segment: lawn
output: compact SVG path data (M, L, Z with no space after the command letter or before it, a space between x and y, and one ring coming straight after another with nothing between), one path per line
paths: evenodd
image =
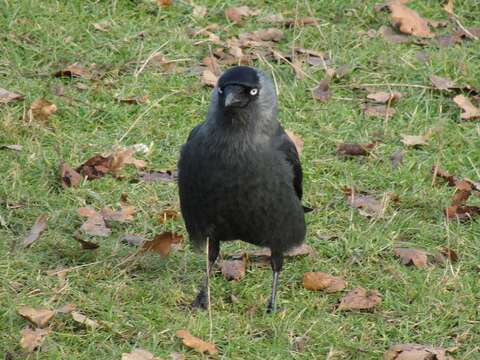
M22 144L21 152L0 147L0 354L7 359L118 359L139 347L167 360L176 351L193 360L207 357L185 347L175 333L182 328L216 345L223 359L379 359L392 344L416 343L449 349L454 359L480 359L480 217L462 222L444 217L444 209L449 206L455 190L439 178L434 180L430 169L435 164L460 177L480 181L480 121L460 121L460 109L452 100L456 92L434 89L428 77L434 74L480 90L480 40L463 40L447 48L434 41L394 44L371 31L390 24L388 11L374 11L375 1L197 1L209 9L205 17L193 17L191 3L177 0L169 7L159 7L154 1L54 1L0 0L0 87L25 95L23 100L0 105L0 145ZM252 63L273 75L279 91L280 118L284 126L303 138L304 202L316 210L306 215L308 227L306 242L316 250L314 255L286 259L278 299L282 311L272 315L264 313L271 286L271 268L250 262L243 280L230 282L217 273L211 280L212 313L191 311L184 305L193 300L205 267L205 257L186 244L163 259L156 253L137 254L137 249L120 241L124 234L139 234L149 239L167 230L186 235L181 218L162 223L157 220L164 209L179 209L176 182L131 182L138 172L131 165L122 171L120 179L109 175L64 190L57 174L60 159L76 167L94 155L111 150L113 146L148 145L147 153L139 155L151 170L175 169L179 151L191 128L205 117L211 93L195 69L216 46L203 35L192 36L191 28L202 28L216 22L220 26L212 31L223 40L241 33L271 27L281 28L285 36L274 48L285 55L295 46L327 53L330 59L329 69L350 68L349 73L331 81L332 98L324 102L313 100L311 91L325 75L325 67L302 64L302 80L287 62L263 57ZM82 206L118 208L123 193L137 210L131 223L113 223L111 236L89 238L100 245L97 250L83 250L73 236L84 220L76 212ZM50 324L51 331L39 351L28 354L20 348L21 330L29 323L17 313L22 305L54 309L72 302L78 311L101 324L94 329L76 322L68 315L57 314ZM446 247L458 253L458 261L434 262L423 268L403 265L393 252L397 243L435 253ZM344 187L367 192L378 199L399 199L387 203L383 217L367 218L346 203ZM367 94L366 87L372 91L399 91L403 95L393 106L397 113L386 117L367 117L361 109ZM338 311L336 307L342 295L357 287L379 291L383 301L370 311ZM306 290L301 283L306 271L320 271L346 278L346 290L335 293ZM474 0L458 0L453 7L458 20L465 27L480 27L480 5ZM24 120L32 102L42 96L59 108L46 122ZM409 6L426 18L445 21L449 17L438 1L412 0ZM335 155L337 142L366 143L378 141L369 156L345 157ZM286 18L317 17L318 25L283 27L258 21L271 14L281 14ZM22 242L38 215L48 214L48 228L30 248L24 250ZM224 11L228 6L248 5L261 11L236 25L225 18ZM56 77L52 74L75 62L92 72L92 79ZM177 64L175 71L145 63L156 50ZM402 135L428 135L427 145L415 147L403 145ZM394 170L389 156L400 148L404 151L403 163ZM150 101L138 104L120 103L117 99L147 95ZM445 28L433 29L436 34L447 35L459 26L452 19ZM224 256L247 246L236 243L222 246ZM69 269L64 280L51 275L51 270ZM480 205L480 197L472 195L469 205Z

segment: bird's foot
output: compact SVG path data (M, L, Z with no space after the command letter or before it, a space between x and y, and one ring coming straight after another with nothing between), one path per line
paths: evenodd
M276 312L277 312L276 303L270 299L267 306L267 312L268 314L272 314Z
M198 309L207 310L209 305L208 302L208 298L207 294L203 291L200 291L197 295L194 301L192 302L191 307L194 309Z

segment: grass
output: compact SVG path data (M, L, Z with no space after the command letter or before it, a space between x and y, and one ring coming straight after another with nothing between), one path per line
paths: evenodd
M361 34L388 23L388 14L373 12L374 1L288 1L242 2L260 8L263 14L280 13L287 17L316 15L321 25L286 30L278 49L288 51L293 44L330 53L335 68L346 63L355 70L332 85L334 98L323 104L311 99L310 91L324 75L323 69L303 68L313 79L297 80L288 64L271 62L280 91L281 123L304 138L305 201L319 209L308 215L307 243L316 248L317 256L286 260L278 301L286 311L272 316L264 314L271 281L270 268L252 265L241 282L228 282L218 275L211 280L213 339L225 359L378 359L392 344L412 342L452 348L456 359L480 359L479 300L480 221L446 223L442 211L449 203L453 190L442 184L432 185L431 167L436 163L461 177L480 179L480 122L459 122L459 111L451 99L452 95L426 88L380 85L377 89L401 91L404 96L396 106L397 114L387 121L364 117L360 104L366 95L351 84L406 84L429 85L428 75L437 74L480 89L480 42L467 41L449 48L390 43ZM0 214L9 226L0 228L0 353L24 359L19 344L21 330L27 323L16 312L20 305L56 307L71 301L83 313L105 325L96 330L84 329L66 316L56 316L42 350L27 357L33 359L118 359L138 346L166 359L173 351L185 353L188 359L203 358L182 345L174 332L187 328L192 334L209 339L209 313L186 311L183 305L193 299L204 268L204 258L187 246L164 259L149 253L125 264L124 259L135 251L118 240L125 233L137 233L150 237L166 229L185 233L182 220L159 224L156 217L166 207L179 208L175 183L134 184L109 177L82 184L79 188L63 190L58 183L57 166L60 157L75 166L97 153L110 149L149 105L132 105L116 103L115 96L149 96L153 106L121 141L121 146L142 143L151 146L144 158L152 169L174 169L179 149L191 128L205 117L211 91L186 70L200 63L209 50L207 44L195 45L187 29L216 22L223 26L217 33L223 38L267 26L249 18L242 27L226 23L222 9L238 2L205 1L210 15L200 19L191 17L192 6L180 1L165 10L148 1L54 1L0 0L0 71L1 87L24 94L26 100L0 107L0 143L24 145L23 151L0 150ZM130 225L115 225L111 236L100 240L100 249L83 251L71 235L82 223L75 210L87 204L96 208L118 204L122 192L139 211ZM380 291L384 302L373 312L334 312L334 306L342 295L303 290L301 282L304 271L322 271L346 277L349 289L359 286ZM393 255L393 243L401 241L433 252L445 245L459 252L459 262L422 269L403 266ZM351 185L379 196L392 192L398 195L401 203L389 206L385 219L368 220L347 206L340 189ZM21 121L24 110L40 95L55 103L59 109L46 126ZM406 150L404 164L394 172L388 158L401 145L401 134L422 135L430 129L435 129L426 147ZM336 142L368 142L375 138L382 140L370 157L347 160L334 156ZM161 46L163 55L176 61L184 71L170 75L148 67L136 78L137 64ZM105 75L96 81L56 79L50 74L75 61ZM49 213L49 228L31 248L23 251L18 244L40 213ZM455 1L455 12L465 26L480 26L476 1ZM447 19L437 1L413 1L411 6L427 17L439 20ZM58 294L58 278L46 275L50 269L77 267L67 275L67 287ZM294 351L293 338L304 335L308 337L304 352ZM92 24L109 19L111 32L96 32ZM52 87L64 86L66 98L52 95ZM424 64L415 57L423 49L431 59ZM225 253L244 245L230 244L223 249ZM332 240L320 240L317 234L337 236ZM257 61L256 66L269 70L269 65ZM20 204L22 208L10 209L7 204ZM239 301L231 303L230 294Z

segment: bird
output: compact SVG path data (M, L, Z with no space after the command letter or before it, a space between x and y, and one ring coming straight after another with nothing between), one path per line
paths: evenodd
M306 235L305 211L302 205L302 167L296 147L278 120L278 110L276 90L270 77L261 69L245 66L236 66L228 69L221 75L213 91L209 108L205 120L194 127L181 149L178 164L178 186L181 211L191 243L196 247L208 249L208 264L206 273L191 307L207 309L210 301L207 295L209 277L220 251L220 244L225 241L241 240L248 243L269 248L271 252L270 260L273 276L271 293L267 308L268 313L276 312L276 295L285 252L303 243Z

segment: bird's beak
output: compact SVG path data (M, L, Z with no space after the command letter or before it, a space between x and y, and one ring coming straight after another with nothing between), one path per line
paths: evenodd
M225 107L239 107L244 105L245 103L245 99L243 95L244 89L242 86L236 85L229 85L224 88L225 97Z

